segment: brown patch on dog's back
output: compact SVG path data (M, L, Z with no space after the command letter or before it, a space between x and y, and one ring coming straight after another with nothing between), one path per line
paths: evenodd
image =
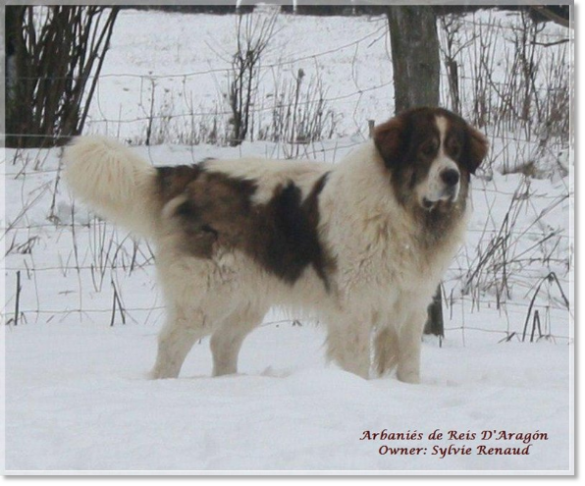
M306 267L311 266L329 289L328 274L333 270L334 262L320 241L318 233L319 214L318 199L327 179L326 173L314 185L308 196L303 202L300 188L291 181L285 186L278 186L269 202L258 207L259 213L257 238L249 241L248 254L258 262L263 268L291 284L300 278Z
M203 166L198 177L189 182L184 189L183 193L185 200L175 209L175 215L180 221L180 228L184 233L185 237L183 243L186 250L195 256L205 258L211 258L219 246L229 249L241 247L245 241L248 228L254 219L254 211L252 206L251 199L256 190L255 182L230 177L218 172L207 172Z
M329 289L328 274L334 269L334 263L321 243L318 235L319 213L318 198L327 180L327 173L318 179L307 197L303 200L300 188L290 181L285 185L277 185L270 200L263 204L254 204L252 199L257 189L256 181L232 177L222 172L208 171L203 162L200 166L184 166L159 168L159 194L163 205L178 197L185 199L174 209L173 217L178 223L178 229L184 234L181 243L183 250L196 257L210 259L220 248L226 250L239 250L246 254L265 270L290 284L296 282L307 267L311 266L324 283L325 287Z
M200 165L182 165L171 167L157 167L157 181L158 195L160 200L163 205L183 192L188 184L192 181L198 178L202 171Z

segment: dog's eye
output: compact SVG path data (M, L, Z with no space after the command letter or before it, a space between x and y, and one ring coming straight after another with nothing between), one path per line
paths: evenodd
M421 147L421 153L426 156L432 156L436 153L437 146L436 142L433 140L424 143Z
M453 157L454 158L458 158L461 152L461 145L457 139L451 138L447 143L447 148L449 155Z

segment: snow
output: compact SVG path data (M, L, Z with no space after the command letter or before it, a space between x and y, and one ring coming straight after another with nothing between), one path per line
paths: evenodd
M194 346L178 379L153 381L145 378L155 359L157 333L164 317L163 302L156 285L151 252L145 242L135 243L125 232L100 221L72 201L59 179L59 150L6 150L6 211L4 311L10 325L5 327L6 385L6 473L210 473L341 473L564 474L574 471L573 403L574 363L573 293L572 177L549 168L558 159L541 157L539 179L508 171L539 154L535 143L510 142L493 132L492 167L473 178L473 209L467 240L445 277L443 288L446 336L441 340L424 339L421 385L400 384L393 376L365 381L324 362L323 331L316 322L293 325L294 318L274 310L243 345L238 375L212 379L208 339ZM148 147L141 144L154 82L158 112L208 111L221 104L225 64L216 53L230 52L234 22L233 16L180 15L126 10L121 13L90 114L88 129L137 144L136 151L158 165L198 162L207 157L284 156L281 144L254 141L234 148L169 142ZM281 73L266 75L265 93L272 91L275 79L294 75L298 69L321 74L339 119L335 138L304 147L308 158L337 161L366 137L367 119L384 120L393 109L385 18L320 18L282 16L268 64L284 64ZM480 440L481 431L548 434L547 440L531 440L529 456L478 455L478 447L526 447L522 440ZM360 440L366 432L422 433L420 440ZM419 454L396 456L378 453L382 447L423 448ZM472 448L472 455L433 455L433 447ZM17 271L21 276L19 324L14 323ZM488 254L503 234L506 264L503 268L501 253ZM558 163L572 170L572 153L566 149ZM448 440L449 431L459 431L465 439ZM435 441L428 438L437 428L445 437ZM477 267L484 262L470 282L469 270ZM558 35L558 27L550 26L547 35ZM114 290L122 305L114 305Z
M545 343L496 345L472 347L424 345L422 385L406 385L391 378L366 380L324 364L321 350L322 332L315 326L265 326L253 333L243 345L239 375L209 379L211 358L206 341L194 347L179 379L148 381L144 376L154 355L156 327L134 324L110 328L105 325L60 323L49 326L23 326L7 331L7 465L10 470L211 471L370 471L457 470L464 471L565 470L569 469L568 428L570 346ZM433 446L502 446L496 440L431 441L426 438L435 430L479 433L491 429L528 433L546 432L548 441L534 441L530 456L448 456L443 459L431 453ZM425 437L416 441L360 440L366 431L384 431L422 433ZM379 455L378 450L382 446L428 448L427 455L403 456ZM512 441L506 447L523 443Z

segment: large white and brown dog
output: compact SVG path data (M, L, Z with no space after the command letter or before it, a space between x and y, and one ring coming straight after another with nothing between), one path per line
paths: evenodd
M151 238L156 247L156 265L168 309L167 320L159 336L158 355L151 375L155 378L177 377L188 353L196 341L210 334L215 376L236 373L239 350L246 335L260 324L270 306L280 306L309 317L317 317L327 328L327 356L348 371L367 378L371 369L381 375L396 369L398 380L414 383L419 381L421 338L427 307L441 278L464 236L470 178L488 152L486 139L460 117L444 109L420 108L405 112L376 127L374 137L337 164L251 158L232 160L206 160L198 164L156 168L116 142L98 137L79 137L65 152L66 178L74 194L102 215L140 235ZM371 342L375 361L371 364Z

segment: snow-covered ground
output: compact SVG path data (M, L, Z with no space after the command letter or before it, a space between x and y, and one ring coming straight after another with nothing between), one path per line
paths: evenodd
M315 326L268 325L255 331L245 343L240 360L240 375L209 379L211 358L206 341L194 347L179 379L152 381L144 379L155 352L156 326L137 324L109 327L103 323L82 323L71 321L46 325L25 325L7 332L7 467L12 470L158 470L331 471L405 471L428 470L472 472L525 470L559 472L569 469L569 380L570 346L544 343L471 346L448 345L442 348L428 344L423 351L423 385L405 385L392 378L367 381L323 363L321 346L323 333ZM480 440L480 432L495 430L511 433L546 433L549 440L533 440L527 456L500 456L478 455L478 447L527 447L521 440ZM420 440L362 440L365 431L382 432L424 434ZM380 455L380 447L422 449L417 455ZM471 455L435 455L434 447L472 448ZM449 431L479 434L475 439L448 440ZM427 439L438 428L445 436L440 441Z
M573 468L573 331L572 302L572 226L573 183L571 177L549 167L546 177L530 178L504 170L539 154L538 143L524 143L496 136L488 130L492 141L491 168L473 179L473 212L468 239L446 275L443 290L446 334L441 341L429 339L423 345L422 385L405 385L392 377L365 381L323 362L323 332L316 322L298 325L275 309L243 345L238 376L210 379L211 361L207 339L194 347L178 380L149 381L144 378L154 359L156 338L164 314L162 298L157 291L150 248L74 205L60 180L59 150L6 151L5 305L6 389L6 466L7 471L202 471L417 472L424 471L565 473ZM217 55L232 48L234 17L129 11L120 14L87 129L137 143L144 138L152 86L156 86L158 113L205 110L219 102L225 64ZM289 74L318 68L339 119L337 137L308 146L305 156L319 160L339 160L366 136L367 119L383 120L392 112L391 79L383 19L282 17L271 54L274 64L305 58L278 68ZM268 142L247 142L236 148L170 143L135 149L158 165L198 162L208 156L227 157L245 155L276 156L285 153L280 145ZM528 455L488 455L489 447L527 448ZM367 431L408 434L407 438L367 440ZM571 169L573 155L567 150L558 154L558 163ZM511 440L496 440L502 431L515 434ZM19 305L18 326L14 322L16 301ZM19 271L21 291L16 291Z

